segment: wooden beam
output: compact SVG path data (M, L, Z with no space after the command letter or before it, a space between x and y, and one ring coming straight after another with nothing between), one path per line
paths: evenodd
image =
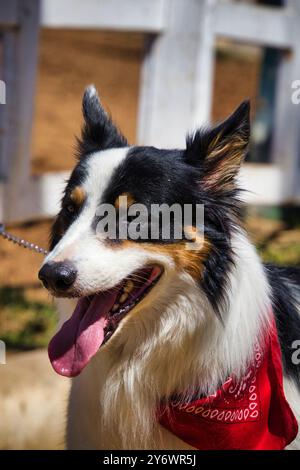
M18 23L18 4L17 0L0 0L0 27L1 29L15 27Z
M214 31L216 35L239 41L266 46L275 47L282 49L288 49L293 47L295 43L294 30L296 26L299 28L299 19L295 17L291 9L227 3L220 3L215 6L214 27Z
M191 122L189 131L199 128L199 126L206 125L210 122L213 96L214 71L215 59L215 46L214 23L214 9L216 4L216 0L206 0L202 6L201 24L198 31L198 45L195 57L196 68L194 77L191 116Z
M6 117L5 128L6 132L4 145L8 172L8 176L2 201L4 216L4 220L13 219L15 213L22 205L22 201L26 196L29 190L28 186L30 171L30 151L36 71L39 21L39 0L23 0L18 2L18 28L6 32L4 38L4 77L7 92L5 109Z
M292 52L283 56L279 67L277 81L275 118L273 146L273 162L281 166L284 176L284 198L288 200L300 200L300 104L293 103L292 98L293 91L292 86L293 81L299 79L300 61L300 51L299 47L300 41L300 31L299 27L300 19L300 4L298 0L286 0L290 11L294 14L297 20L291 32L294 38L295 46Z
M241 198L245 203L255 205L280 205L287 201L285 196L284 187L285 189L284 173L280 165L270 164L259 164L247 163L242 166L239 177L239 186L247 191L241 193Z
M62 0L42 0L41 9L41 24L46 27L65 28L90 28L103 29L154 32L159 32L163 30L166 19L166 0Z
M21 222L27 220L45 217L53 217L58 213L60 202L66 182L66 180L69 176L71 172L60 172L56 173L45 173L41 175L29 178L27 182L27 189L19 199L18 204L14 205L13 211L6 212L5 217L5 222Z
M140 144L164 147L181 147L185 145L185 134L197 125L203 124L209 120L212 88L213 48L213 39L211 35L211 11L215 0L205 0L201 1L189 0L172 0L169 5L168 20L164 33L155 38L151 37L148 40L142 71L140 94L138 129L138 140Z
M5 187L4 183L0 180L0 222L4 221L4 203L5 191Z
M10 159L10 148L13 137L11 130L11 124L13 121L13 108L14 110L12 95L13 97L13 90L15 75L14 46L14 40L15 30L6 30L2 35L2 43L3 51L2 58L4 66L3 69L3 77L5 85L5 105L0 105L0 181L6 181L9 175ZM10 99L6 99L9 94Z

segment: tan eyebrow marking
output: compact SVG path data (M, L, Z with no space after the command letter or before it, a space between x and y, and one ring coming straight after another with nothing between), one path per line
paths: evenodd
M84 189L80 186L76 186L72 191L70 195L70 200L71 198L72 202L78 206L82 205L86 198L86 193Z
M116 198L114 205L116 209L119 209L121 205L128 208L130 206L136 202L133 196L129 192L125 192L121 194ZM127 201L124 199L127 198ZM123 199L120 199L121 198Z

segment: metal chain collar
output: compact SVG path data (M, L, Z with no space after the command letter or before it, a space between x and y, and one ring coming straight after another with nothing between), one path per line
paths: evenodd
M24 248L27 248L38 253L46 255L48 254L48 251L44 249L33 243L31 243L21 238L11 234L5 230L4 224L0 224L0 236L1 236L5 239L14 243Z

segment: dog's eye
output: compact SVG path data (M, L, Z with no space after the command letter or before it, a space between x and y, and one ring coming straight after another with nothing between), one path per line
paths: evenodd
M71 214L73 214L76 210L76 208L74 204L68 204L66 207L67 212Z

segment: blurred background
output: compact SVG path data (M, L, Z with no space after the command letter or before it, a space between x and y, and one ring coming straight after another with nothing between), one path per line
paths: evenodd
M245 214L247 228L264 261L285 265L300 265L300 102L296 81L300 79L300 0L239 1L203 0L66 0L0 0L0 79L6 84L6 93L0 100L0 220L15 235L46 247L50 227L57 208L64 182L74 164L75 135L79 135L81 122L81 98L85 85L95 83L103 103L130 142L163 146L183 146L185 134L197 126L222 120L245 98L250 98L252 106L252 134L250 150L240 179L249 192L245 196L247 207ZM7 346L6 365L0 365L0 449L62 448L64 417L69 381L52 373L45 349L55 327L57 319L55 304L38 282L37 273L43 257L0 239L0 338Z

